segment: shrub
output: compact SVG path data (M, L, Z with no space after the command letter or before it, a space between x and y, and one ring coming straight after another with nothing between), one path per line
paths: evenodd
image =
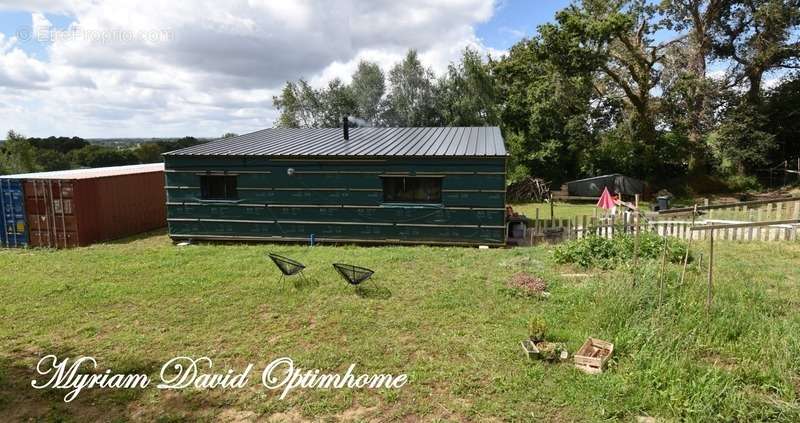
M612 268L621 263L633 259L635 238L631 233L617 236L612 239L603 238L598 236L589 236L581 239L569 241L557 247L554 252L555 262L561 264L576 264L582 267L599 267L605 269ZM652 232L644 232L640 235L639 258L643 260L660 258L663 252L664 244L664 238ZM686 252L687 247L685 242L675 238L667 237L667 260L674 263L681 262Z
M758 180L755 176L736 175L732 175L725 178L725 182L727 186L728 191L732 192L753 191L757 191L761 189L761 185Z

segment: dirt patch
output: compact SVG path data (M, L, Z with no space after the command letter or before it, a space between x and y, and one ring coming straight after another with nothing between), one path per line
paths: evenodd
M233 409L226 409L221 412L215 417L214 422L221 423L246 423L255 422L259 421L256 413L249 411L245 411Z
M585 278L593 276L587 273L564 273L560 275L560 276L568 278Z
M303 423L312 421L303 417L299 411L294 410L290 410L290 411L278 413L275 413L269 416L266 421L272 423Z
M545 280L539 277L522 272L516 274L508 281L507 285L509 288L517 290L526 295L542 295L547 291L548 285Z
M715 367L726 371L731 372L735 371L738 367L738 361L734 358L725 356L717 352L708 352L702 357L702 361L710 365Z
M365 407L356 405L335 416L342 422L365 421L379 421L380 419L378 413L379 407L376 406L372 407Z

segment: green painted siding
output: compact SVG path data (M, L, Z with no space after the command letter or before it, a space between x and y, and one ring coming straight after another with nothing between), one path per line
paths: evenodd
M505 159L500 157L480 158L401 158L357 160L273 160L249 157L222 157L166 156L166 182L169 230L174 239L306 240L313 234L319 242L345 242L350 241L461 244L503 244L505 240L504 216L505 198ZM442 177L442 205L409 205L383 204L382 176L417 176L434 175ZM237 175L238 200L234 202L203 201L200 197L200 175L207 172L223 172ZM287 173L291 167L293 175Z

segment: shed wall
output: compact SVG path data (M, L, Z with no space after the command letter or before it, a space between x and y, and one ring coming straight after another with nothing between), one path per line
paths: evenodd
M504 157L435 159L425 158L337 160L311 159L272 160L252 157L222 157L166 156L166 183L169 232L174 239L218 239L306 241L313 235L320 242L361 242L471 244L503 244L505 239L505 161ZM383 204L382 176L427 176L442 176L442 205ZM200 175L217 172L238 175L238 202L203 201L200 197Z

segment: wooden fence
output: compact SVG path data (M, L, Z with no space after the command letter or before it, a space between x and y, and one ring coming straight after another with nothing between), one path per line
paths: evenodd
M692 227L715 226L715 236L717 240L754 241L800 241L800 201L780 200L776 202L752 202L748 204L715 205L699 214L692 221L693 212L664 214L648 213L637 216L633 213L626 213L613 216L577 216L571 219L532 219L527 234L527 241L532 244L544 242L556 243L571 239L577 239L592 235L609 238L621 233L633 233L637 227L642 231L651 231L663 235L684 239L705 240L710 235L709 231L692 231ZM776 222L763 226L748 226L758 222Z

